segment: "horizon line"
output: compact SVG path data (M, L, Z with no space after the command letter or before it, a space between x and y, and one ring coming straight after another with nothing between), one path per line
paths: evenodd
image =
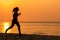
M58 22L46 21L41 22L39 21L35 21L37 22L31 21L30 22L28 21L24 22L26 21L20 23L60 23L60 22L56 21Z
M19 23L60 23L60 21L19 21ZM5 22L5 21L1 21L0 24L1 22ZM6 21L6 22L9 22L9 21ZM10 21L11 22L11 21Z

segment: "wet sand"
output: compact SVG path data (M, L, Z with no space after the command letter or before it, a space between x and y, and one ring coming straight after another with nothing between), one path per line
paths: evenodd
M18 34L15 34L9 33L5 35L4 33L0 33L0 40L60 40L60 36L47 35L42 35L30 34L22 34L21 38Z

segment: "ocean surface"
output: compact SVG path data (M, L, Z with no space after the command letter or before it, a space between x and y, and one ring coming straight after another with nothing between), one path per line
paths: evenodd
M28 33L36 34L49 35L56 35L60 36L60 23L50 22L35 22L37 23L34 22L30 23L32 22L28 23L21 23L22 27L22 31L24 27L25 32Z
M21 33L24 34L31 34L44 35L55 35L60 36L60 23L56 22L58 23L54 22L22 22L24 23L20 23L21 29ZM14 28L11 29L9 33L18 33L18 31L16 26L15 24ZM0 31L1 33L3 28L0 23L1 28L0 26Z

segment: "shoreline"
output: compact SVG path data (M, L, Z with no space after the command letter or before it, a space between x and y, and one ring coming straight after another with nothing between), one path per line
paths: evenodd
M60 36L47 35L42 35L30 34L22 34L21 38L18 34L8 33L5 35L4 33L0 33L0 40L6 40L4 39L9 40L60 40Z

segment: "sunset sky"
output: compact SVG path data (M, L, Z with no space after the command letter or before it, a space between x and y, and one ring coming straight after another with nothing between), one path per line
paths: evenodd
M23 22L24 20L24 22L29 21L36 21L34 22L39 21L60 21L60 0L0 0L0 22L7 21L11 21L12 19L13 11L12 13L13 8L17 6L17 8L18 6L20 10L18 11L21 12L21 17L20 15L18 19L20 19L18 20Z

